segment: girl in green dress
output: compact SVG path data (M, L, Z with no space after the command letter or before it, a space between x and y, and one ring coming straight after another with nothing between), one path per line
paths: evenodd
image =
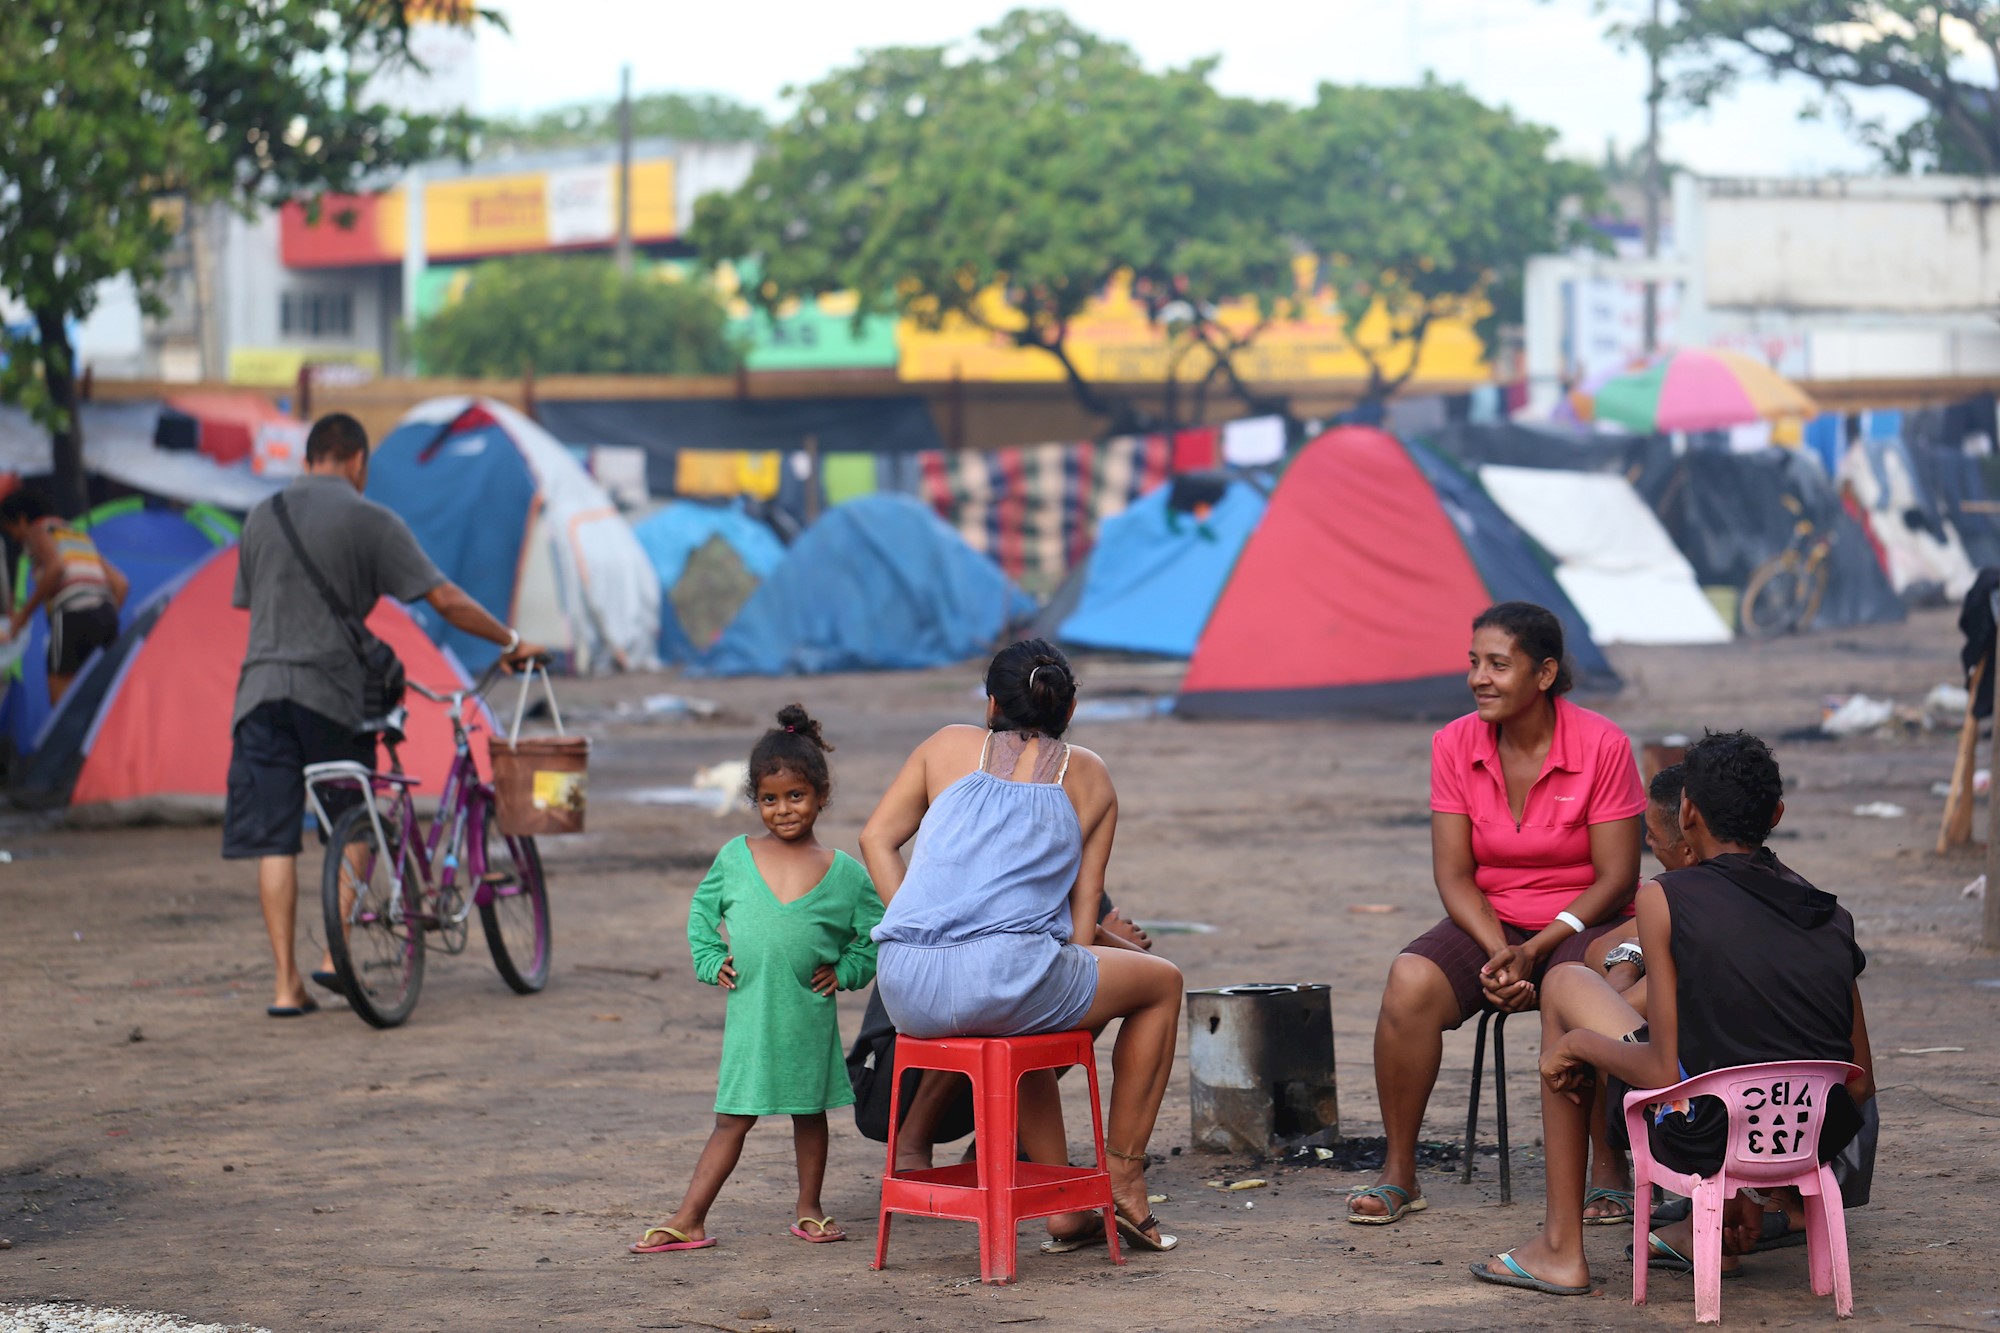
M750 757L748 789L768 832L755 838L737 838L724 847L693 898L687 931L697 979L729 992L713 1129L678 1211L629 1248L647 1254L714 1246L704 1227L707 1212L738 1161L746 1135L761 1114L789 1114L793 1119L799 1190L792 1235L816 1243L847 1239L819 1200L828 1148L827 1110L852 1104L854 1097L843 1061L833 992L865 988L875 975L876 949L870 935L884 909L864 868L846 853L822 847L813 836L815 822L829 802L830 780L821 728L799 704L783 708Z

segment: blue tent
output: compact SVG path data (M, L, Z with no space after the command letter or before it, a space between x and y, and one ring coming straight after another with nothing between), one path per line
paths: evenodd
M745 513L740 506L724 506L684 501L669 504L634 526L634 533L654 567L663 593L660 610L659 656L662 662L684 662L696 656L696 650L676 616L670 596L694 551L713 537L721 536L742 561L749 573L760 580L768 576L784 558L785 548L770 527Z
M1055 631L1059 642L1075 646L1182 658L1189 656L1245 542L1264 516L1265 498L1256 486L1244 480L1193 476L1157 489L1100 527L1075 608L1061 620Z
M1034 602L927 507L906 495L878 494L854 499L825 513L790 549L711 650L689 668L697 675L773 675L851 670L918 669L960 661L986 652L1007 629L1033 615Z
M376 447L371 460L366 495L398 513L447 578L527 639L551 648L568 669L584 673L608 668L642 669L655 665L659 587L650 563L610 499L561 443L521 413L492 399L446 398L419 403ZM481 671L497 657L498 646L446 625L426 606L411 611L436 642L449 647L471 671Z
M102 555L126 577L130 586L120 614L121 630L128 629L156 594L213 551L236 540L239 525L221 511L200 504L181 511L148 507L134 496L99 506L76 521L91 537ZM51 713L46 666L48 633L47 613L38 611L29 628L27 648L11 673L0 712L0 729L11 739L17 754L32 754ZM24 598L29 592L26 561L17 572L16 598Z

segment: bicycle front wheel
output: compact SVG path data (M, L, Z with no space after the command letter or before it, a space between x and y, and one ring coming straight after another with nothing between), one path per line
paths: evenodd
M417 919L419 897L404 855L405 831L394 809L379 813L386 849L378 844L368 808L364 805L345 811L335 823L323 867L322 904L328 948L347 997L356 1013L375 1028L388 1028L401 1024L414 1008L421 986L426 958L422 925Z
M479 908L481 923L497 972L511 989L523 995L538 992L547 984L551 959L550 917L546 884L538 851L533 837L508 837L499 830L494 802L489 799L480 813L485 842L485 874Z
M1748 638L1764 638L1786 633L1798 627L1808 594L1807 582L1797 552L1788 551L1758 568L1746 585L1742 596L1740 618L1742 631Z

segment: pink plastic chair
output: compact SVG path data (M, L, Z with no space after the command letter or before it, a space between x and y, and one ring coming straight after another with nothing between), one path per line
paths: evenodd
M1800 1061L1739 1066L1713 1071L1666 1088L1629 1092L1623 1104L1632 1149L1636 1199L1647 1201L1651 1184L1663 1184L1693 1200L1695 1297L1698 1324L1721 1321L1722 1212L1725 1201L1744 1185L1761 1190L1789 1186L1800 1190L1806 1211L1808 1260L1814 1294L1834 1294L1837 1317L1845 1319L1852 1313L1851 1283L1841 1195L1830 1168L1820 1164L1818 1146L1829 1090L1862 1071L1842 1061ZM1727 1110L1729 1130L1725 1161L1714 1176L1670 1172L1652 1158L1647 1130L1651 1106L1699 1096L1719 1097ZM1650 1208L1641 1206L1634 1213L1633 1304L1646 1303L1649 1267Z

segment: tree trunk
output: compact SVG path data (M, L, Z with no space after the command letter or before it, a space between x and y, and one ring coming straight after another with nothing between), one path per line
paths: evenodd
M74 356L61 312L34 311L45 383L61 424L52 435L52 502L60 514L68 518L82 514L88 506L83 430L77 403Z

